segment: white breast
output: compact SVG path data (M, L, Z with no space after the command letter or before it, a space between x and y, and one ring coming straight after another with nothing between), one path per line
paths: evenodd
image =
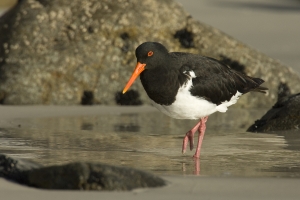
M192 86L192 78L190 78L188 82L184 85L180 87L178 92L176 98L175 102L171 105L167 106L158 104L152 101L153 105L159 110L165 114L173 118L180 119L199 119L202 117L208 116L217 111L222 112L226 112L228 107L236 103L239 98L242 94L238 92L229 100L231 101L226 101L219 105L210 102L202 98L193 96L189 91Z

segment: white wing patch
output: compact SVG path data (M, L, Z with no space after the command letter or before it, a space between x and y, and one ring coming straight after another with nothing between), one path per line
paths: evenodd
M196 76L194 72L195 71L189 71L189 73L192 78L196 78Z

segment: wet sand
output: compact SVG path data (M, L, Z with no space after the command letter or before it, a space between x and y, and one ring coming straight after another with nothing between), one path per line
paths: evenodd
M45 165L63 164L80 160L84 162L100 162L108 164L139 168L160 175L188 175L199 174L203 176L254 177L300 177L299 167L300 145L296 142L298 138L292 135L288 137L276 134L248 133L244 131L257 117L262 115L261 110L249 110L232 108L226 113L216 113L209 118L201 156L201 163L191 159L193 152L188 150L185 154L181 154L182 139L187 130L194 126L196 120L176 120L164 115L150 106L127 107L109 106L90 106L86 107L76 106L0 106L0 113L8 113L1 116L0 121L0 152L14 157L30 159Z
M126 200L141 199L145 200L162 199L168 200L197 199L219 199L223 200L260 199L280 200L287 199L291 200L293 199L298 200L300 194L299 189L300 179L281 179L259 178L250 178L246 179L240 178L190 177L192 176L182 177L176 177L163 177L170 183L167 187L152 189L139 189L129 192L99 192L61 191L54 191L33 189L13 184L2 179L0 179L0 188L1 198L12 200L16 199L29 200L38 200L42 199L46 200L59 199L70 199L77 200L87 199L91 200L96 199L119 199Z
M299 199L300 193L299 186L300 178L285 178L255 177L251 177L251 174L243 177L238 177L233 175L227 176L216 176L212 171L212 175L183 175L165 175L161 172L162 177L168 181L168 186L162 188L152 189L139 189L129 192L90 192L68 191L52 191L35 189L21 186L0 178L0 188L1 198L10 199L51 199L55 198L62 199L125 199L151 199L155 198L168 199L181 199L185 198L196 199L282 199ZM27 121L35 118L40 120L44 119L64 117L73 117L101 115L103 116L116 115L121 115L125 113L137 113L149 115L152 114L159 116L160 113L150 106L132 107L127 107L89 106L85 107L79 106L0 106L0 128L6 128L17 127L21 121L22 128L26 128L26 123L32 121ZM213 149L206 148L203 160L207 163L214 161ZM181 156L177 144L175 148L166 153L172 152L180 159L184 160L189 158ZM219 144L225 144L226 140L221 143L209 139L209 134L207 134L207 143L222 148ZM34 127L40 129L46 125L38 121L39 127ZM269 156L265 155L265 158L262 157L258 159L265 159ZM159 160L161 154L156 154ZM232 137L233 136L228 135L223 138ZM229 154L236 152L229 151ZM254 166L256 161L252 161ZM146 163L147 159L142 162Z

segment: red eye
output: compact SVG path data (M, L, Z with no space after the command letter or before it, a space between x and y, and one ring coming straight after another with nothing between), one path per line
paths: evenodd
M149 51L148 53L148 57L152 56L154 54L153 51Z

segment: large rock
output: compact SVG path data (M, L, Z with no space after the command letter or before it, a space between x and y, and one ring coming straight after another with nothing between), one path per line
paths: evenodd
M265 86L270 89L267 97L260 94L245 95L237 104L244 107L260 107L272 104L276 101L276 89L279 82L284 82L293 87L293 92L300 91L300 79L291 69L237 41L216 29L195 20L186 13L181 6L172 0L120 0L116 1L104 0L22 0L9 12L0 19L0 101L4 104L81 104L79 103L115 104L115 94L122 90L134 67L136 61L134 51L139 44L146 41L160 41L172 51L186 51L205 55L220 59L229 64L233 67L255 77L260 77L266 81ZM140 92L142 101L147 103L147 96L139 82L131 88Z
M46 189L63 189L86 190L131 190L136 188L157 187L166 185L166 182L162 179L149 173L131 168L119 167L97 163L85 163L81 162L68 164L59 166L54 166L44 167L36 163L20 159L16 159L0 154L0 176L29 186Z

